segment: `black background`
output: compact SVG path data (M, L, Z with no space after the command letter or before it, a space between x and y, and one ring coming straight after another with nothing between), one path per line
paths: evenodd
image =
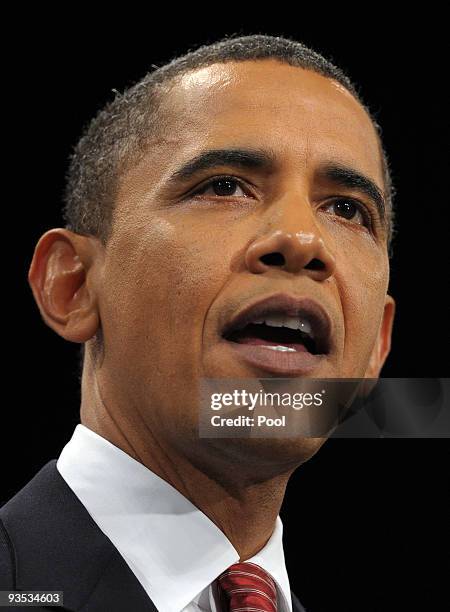
M69 152L87 121L112 95L112 88L123 89L145 74L153 64L162 64L178 54L231 33L287 35L308 44L346 70L381 123L397 189L398 232L392 264L390 293L396 298L397 308L392 351L382 375L388 377L448 377L448 224L443 220L449 203L447 184L448 101L444 98L448 67L442 15L409 14L396 24L384 13L359 15L331 14L327 10L262 8L244 23L242 14L229 6L207 10L198 15L173 9L171 16L130 14L123 9L113 22L104 18L94 20L89 13L59 15L39 13L11 17L9 27L13 36L6 55L12 73L4 76L9 110L3 118L7 170L4 180L4 220L12 218L3 230L6 270L14 273L4 294L6 351L3 412L1 504L23 486L45 462L58 456L79 418L78 345L68 344L43 324L25 278L38 237L48 228L61 226L61 196ZM309 612L414 610L441 611L449 604L444 589L445 536L448 532L448 440L409 439L351 440L329 440L316 456L296 472L290 482L282 510L287 564L292 587Z

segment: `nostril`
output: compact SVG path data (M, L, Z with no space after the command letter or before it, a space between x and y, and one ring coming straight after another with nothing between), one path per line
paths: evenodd
M275 252L268 254L261 257L260 258L261 261L266 265L278 266L282 266L285 265L285 259L284 257L281 253Z
M305 267L305 269L312 270L321 270L325 269L325 264L320 260L316 258L313 258Z

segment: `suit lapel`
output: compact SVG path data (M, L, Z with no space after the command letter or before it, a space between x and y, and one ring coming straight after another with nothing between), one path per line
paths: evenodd
M13 545L16 563L14 588L18 590L56 590L64 592L64 606L67 610L90 611L109 611L138 610L144 612L157 612L149 597L123 558L107 537L99 528L59 473L54 459L46 464L25 487L0 509L0 515Z
M299 600L295 594L291 591L292 598L292 602L293 612L306 612L304 608Z

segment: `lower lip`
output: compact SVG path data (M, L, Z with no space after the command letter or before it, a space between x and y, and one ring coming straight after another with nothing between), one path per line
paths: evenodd
M327 355L314 355L305 350L293 352L289 351L277 351L258 344L246 344L228 341L224 340L228 347L235 352L235 354L249 364L262 370L273 374L297 376L302 376L310 374L321 364Z

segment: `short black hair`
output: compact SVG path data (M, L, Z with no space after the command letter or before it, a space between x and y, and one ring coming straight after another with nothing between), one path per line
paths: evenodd
M257 34L245 36L229 35L214 43L201 46L159 67L152 63L153 70L122 93L115 91L115 97L92 119L72 153L66 179L63 214L67 229L79 234L97 236L106 246L112 227L116 195L121 175L144 155L151 137L167 127L163 111L164 95L177 77L191 71L217 63L238 61L272 59L309 70L334 80L344 86L365 109L373 123L378 139L384 181L388 234L388 250L391 257L391 246L394 229L394 186L392 182L388 157L383 145L381 129L374 115L365 104L357 88L343 71L329 60L300 42L283 37Z

